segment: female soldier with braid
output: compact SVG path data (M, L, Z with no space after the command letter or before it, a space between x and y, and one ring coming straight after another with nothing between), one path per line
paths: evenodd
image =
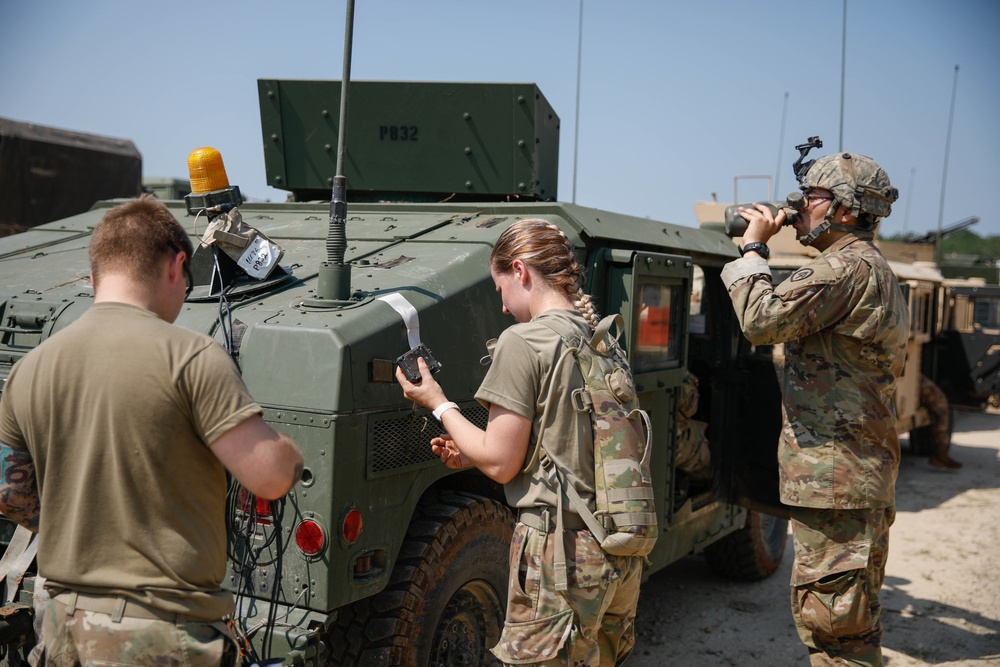
M560 334L590 337L599 320L589 296L582 291L584 269L576 261L566 236L558 227L543 220L525 218L502 233L491 254L490 270L505 311L518 322L502 332L492 352L493 363L475 397L490 411L485 431L468 421L444 393L420 359L421 383L412 385L399 370L396 374L406 397L434 411L448 435L431 440L432 449L449 468L475 467L504 486L508 503L519 510L519 518L511 545L508 605L504 631L493 652L503 663L588 666L621 664L634 645L633 625L642 567L641 557L619 557L606 554L565 499L560 503L555 467L568 469L579 494L593 508L594 484L594 443L589 414L574 412L567 397L584 382L576 363L556 364L566 344ZM557 506L563 506L564 537L569 590L556 592L553 561ZM548 458L534 456L540 428Z

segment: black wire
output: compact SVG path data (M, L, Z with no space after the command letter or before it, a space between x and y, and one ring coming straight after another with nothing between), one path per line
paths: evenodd
M223 286L223 281L221 269L218 259L218 254L219 250L213 246L214 275L218 278L220 288L218 310L218 323L220 333L223 339L223 346L226 351L234 360L238 364L237 356L235 353L233 335L232 313L228 297L228 293L233 285L227 286Z
M256 497L233 480L227 498L227 520L233 540L231 547L227 545L227 556L234 565L235 574L238 579L234 596L237 610L244 608L244 603L255 596L252 583L251 573L261 566L259 556L274 545L277 552L273 560L275 573L270 593L266 598L269 604L261 647L262 655L270 658L272 649L280 598L284 548L282 524L286 500L282 498L276 501L269 501L269 506L272 530L259 547L253 546L259 530ZM220 283L218 323L223 346L239 368L237 355L234 349L232 314L228 295L232 285L222 288L223 281L217 254L218 248L213 248L214 271ZM252 641L247 641L247 647L250 659L253 663L261 661ZM241 631L246 637L247 629L245 620L236 616ZM245 503L241 506L240 491L245 491ZM239 553L239 546L242 541L243 553Z
M283 552L285 548L282 525L286 502L284 498L269 502L271 529L260 546L254 546L262 524L258 523L257 498L233 479L227 498L227 522L234 542L226 551L234 566L234 573L238 579L235 587L236 608L241 609L250 598L259 597L268 600L268 609L261 642L261 654L269 658L273 647L273 636L276 628L278 605L281 599L281 577L283 569ZM274 576L270 591L253 591L251 574L258 568L274 563ZM248 642L249 659L259 663L260 658L252 642ZM263 564L259 558L273 546L276 550L274 558ZM244 620L238 616L240 630L246 637L248 629ZM242 544L243 548L241 554L238 547Z
M237 579L234 588L234 595L237 612L244 609L248 596L252 596L250 573L253 569L253 556L251 547L256 528L256 519L255 502L252 495L247 492L241 504L240 499L242 487L234 478L231 482L227 499L227 519L229 534L233 536L233 544L227 547L227 554L234 567L234 574ZM238 612L235 618L241 636L246 637L247 628L243 618ZM248 656L251 662L260 662L251 641L246 641ZM244 553L240 554L238 548L242 544Z
M271 657L274 633L276 629L277 611L281 590L281 581L283 553L282 534L282 523L286 499L282 498L278 500L270 502L273 529L272 534L276 542L275 575L273 581L269 604L265 638L262 643L262 649L265 656Z

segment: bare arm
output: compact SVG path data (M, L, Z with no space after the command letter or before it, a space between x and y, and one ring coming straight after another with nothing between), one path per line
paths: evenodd
M40 511L40 501L34 464L29 452L23 449L13 448L0 440L0 511L8 518L34 532L38 531Z
M457 410L448 410L442 417L443 425L454 442L459 453L470 464L475 466L494 481L504 484L513 479L523 467L530 439L531 421L504 408L494 405L490 409L487 427L485 432L470 422ZM432 440L432 448L436 442Z
M449 468L476 467L493 480L503 484L514 478L522 468L528 449L532 424L530 420L502 407L494 405L490 408L488 424L485 431L473 424L458 410L447 410L442 416L442 424L448 436L430 440L432 449ZM396 377L403 389L406 397L432 410L447 401L444 392L429 372L422 358L417 360L423 378L419 384L410 383L399 368L396 372Z
M290 438L275 431L258 415L254 415L231 429L210 444L211 450L238 482L254 495L267 500L274 500L285 495L301 477L304 462L300 451Z

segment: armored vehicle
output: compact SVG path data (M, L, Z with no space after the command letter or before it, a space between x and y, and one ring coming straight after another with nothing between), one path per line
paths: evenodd
M926 311L933 333L931 344L924 347L923 364L926 372L932 375L953 406L977 410L1000 407L1000 286L998 282L998 270L991 258L945 254L938 265L942 278ZM933 267L939 243L945 235L962 231L979 222L979 217L971 216L941 230L910 238L905 241L884 242L880 244L887 257L906 263Z
M934 260L934 247L927 243L905 242L879 242L880 248L893 265L903 267L910 271L937 272L939 277L931 281L933 289L921 289L918 303L911 295L911 312L927 335L922 350L922 371L935 380L954 407L977 410L1000 407L1000 285L988 283L985 278L968 273L960 273L956 264L938 267Z
M952 404L974 409L1000 408L1000 285L988 285L980 279L949 279L944 282L941 311L942 325L933 349L933 358L940 384Z
M393 375L395 359L420 342L443 364L437 378L467 416L484 426L488 413L472 398L485 373L486 342L514 322L503 314L487 265L497 235L520 218L544 218L565 230L587 270L587 286L603 314L621 313L625 325L620 337L633 369L642 407L652 415L654 485L661 532L646 572L650 574L689 554L703 552L719 573L753 580L775 571L783 554L787 525L777 499L776 445L781 424L779 391L769 357L757 356L739 330L719 272L738 252L724 234L557 202L558 117L535 84L352 83L349 108L352 138L346 153L346 190L338 192L334 161L340 82L260 80L259 91L268 183L288 191L291 202L247 204L222 174L219 153L201 151L213 172L207 186L192 174L192 195L167 205L198 242L209 222L234 212L265 241L272 261L268 273L256 276L213 246L199 246L192 261L196 284L176 324L209 334L229 351L271 426L292 436L307 462L302 481L280 503L261 502L234 487L229 512L230 568L226 584L237 597L236 627L247 640L248 659L280 658L293 665L495 665L489 650L497 641L506 603L508 549L514 518L500 487L477 472L446 470L427 444L441 429L429 413L405 401ZM0 371L5 376L20 357L79 316L92 302L87 253L91 231L114 200L89 211L0 241ZM705 426L711 455L710 475L695 481L676 468L678 394L688 371L700 381L696 418ZM32 640L29 623L34 577L31 571L8 579L8 617L23 620L4 634L8 659L17 663ZM344 215L343 238L333 232L331 208ZM16 531L7 523L2 540L11 544Z

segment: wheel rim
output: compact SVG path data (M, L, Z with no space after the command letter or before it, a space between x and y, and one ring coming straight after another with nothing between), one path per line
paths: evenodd
M453 595L443 613L432 645L431 664L441 667L475 667L499 664L489 650L498 642L504 612L500 597L489 583L477 580L468 582Z

